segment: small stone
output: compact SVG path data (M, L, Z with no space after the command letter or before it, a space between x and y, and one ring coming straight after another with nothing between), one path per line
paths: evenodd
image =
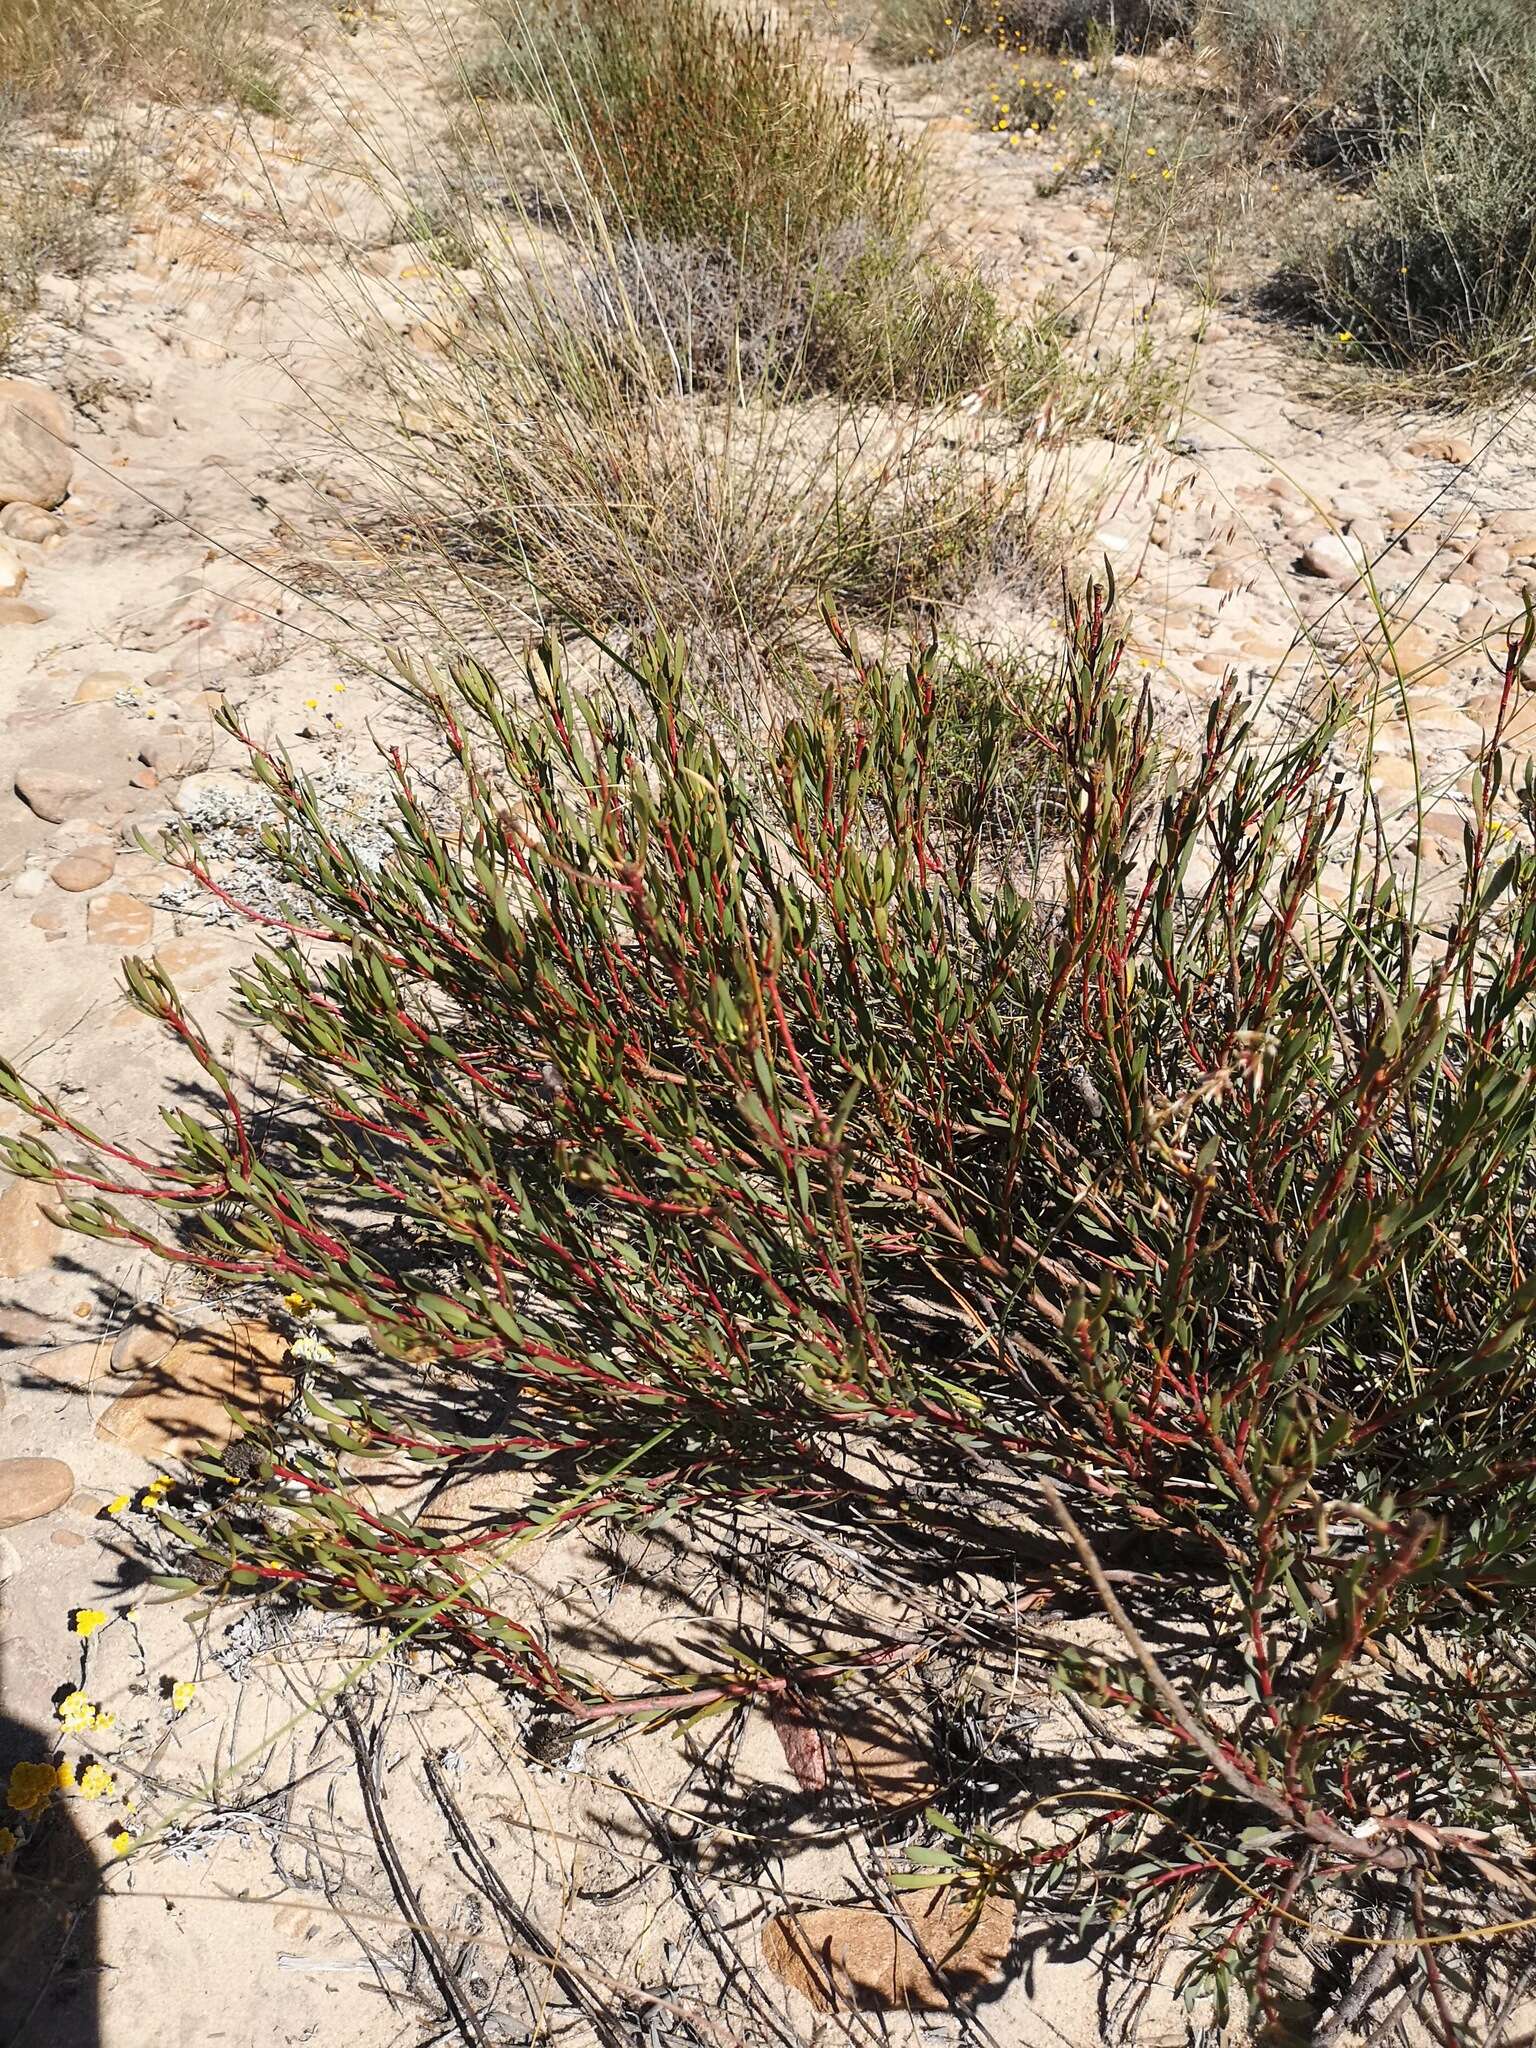
M238 810L251 804L254 785L247 779L230 770L206 770L189 776L182 783L173 801L178 812L187 817L193 817L206 806L230 805Z
M73 427L69 409L55 394L42 386L19 378L0 378L0 505L20 502L50 510L65 498L73 470Z
M85 704L112 701L118 693L132 685L133 678L125 671L98 671L85 676L77 687L72 701L77 704Z
M115 1372L139 1371L158 1366L185 1334L180 1325L161 1309L143 1309L133 1318L116 1339L111 1356L111 1369Z
M842 1905L782 1912L769 1921L762 1934L762 1958L769 1971L822 2012L856 2009L950 2011L958 1999L970 1998L1002 1978L1017 1910L1006 1894L991 1893L972 1911L966 1899L937 1886L929 1891L899 1894L899 1906L916 1933L921 1948L901 1938L893 1921L877 1908ZM942 1976L923 1956L942 1959Z
M190 636L208 631L213 625L211 602L204 593L178 596L146 616L139 614L129 619L116 634L116 645L132 651L154 652L178 645Z
M286 1403L292 1393L293 1375L287 1368L287 1339L267 1326L246 1321L222 1331L199 1331L180 1338L155 1364L143 1383L111 1404L98 1426L98 1433L154 1460L183 1454L204 1441L223 1448L235 1430L226 1403L247 1421L272 1416Z
M17 501L0 509L0 531L12 538L39 545L67 531L66 522L55 514L36 506Z
M126 424L130 432L147 438L162 439L171 432L173 422L164 408L149 401L140 401L129 408Z
M111 1343L104 1338L60 1346L42 1353L35 1362L35 1371L54 1384L80 1388L88 1387L111 1369Z
M1410 758L1379 753L1374 755L1370 764L1369 781L1378 792L1389 793L1412 791L1417 787L1421 773Z
M59 889L72 893L86 893L99 887L111 878L115 864L112 859L86 853L77 853L64 857L50 871L50 878Z
M54 1327L48 1317L20 1308L0 1308L0 1350L36 1347L46 1342Z
M175 979L199 975L214 967L224 968L229 958L227 943L198 937L188 937L168 941L156 949L156 960L168 975Z
M45 1214L45 1205L58 1199L51 1185L19 1180L11 1182L0 1196L0 1278L23 1278L48 1265L65 1239L65 1232Z
M146 945L153 935L154 915L151 906L132 896L116 892L93 898L87 909L87 937L93 943L110 945L122 950Z
M1313 536L1302 549L1299 566L1305 573L1337 583L1353 583L1361 574L1367 563L1365 552L1340 535L1326 532Z
M1259 636L1252 636L1239 643L1239 651L1245 656L1253 660L1268 662L1282 660L1295 651L1293 644L1274 638L1266 638Z
M27 571L21 560L8 550L0 548L0 598L16 598L27 582Z
M21 1457L0 1460L0 1529L8 1529L49 1515L67 1502L74 1491L74 1476L69 1466L57 1459L38 1457Z
M211 736L171 727L147 742L140 750L140 761L160 777L179 777L205 764L211 748Z
M15 792L35 815L51 823L62 823L70 819L89 816L102 788L100 781L81 775L55 771L30 771L23 769L15 778Z
M0 600L0 626L29 626L46 622L52 616L48 610L29 600L9 598Z
M1464 439L1437 431L1421 434L1408 444L1408 453L1427 459L1465 465L1473 460L1475 452L1471 444Z

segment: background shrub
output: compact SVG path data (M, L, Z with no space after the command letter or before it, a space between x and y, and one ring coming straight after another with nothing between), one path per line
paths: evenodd
M1304 252L1290 280L1319 320L1351 335L1358 351L1379 362L1459 379L1530 375L1536 356L1536 88L1509 92L1480 115L1437 122L1415 148L1395 150L1372 184L1368 201L1343 232L1319 240Z
M1536 15L1517 0L1454 0L1438 9L1382 0L1343 10L1311 0L1215 0L1201 13L1201 33L1217 48L1241 92L1286 96L1300 151L1365 194L1335 222L1304 237L1280 294L1365 356L1394 368L1487 377L1524 374L1531 361L1533 232L1536 227Z
M1117 49L1133 50L1175 34L1188 25L1189 0L954 0L881 0L871 40L876 54L896 62L935 60L977 43L991 43L1008 52L1071 50L1098 55Z
M642 234L738 251L749 267L773 270L813 255L823 236L853 222L875 235L902 238L918 224L922 197L913 164L893 132L857 105L850 93L810 60L799 36L694 0L548 0L504 15L501 46L480 67L476 83L545 106L599 201Z
M737 386L755 367L773 388L834 390L848 397L940 402L985 381L1008 355L1007 324L982 280L936 261L918 242L924 200L919 167L885 119L829 76L796 33L700 0L550 0L504 16L501 45L476 74L477 89L526 99L543 108L580 188L572 203L597 206L619 256L598 266L630 297L629 315L670 341L677 313L688 377Z

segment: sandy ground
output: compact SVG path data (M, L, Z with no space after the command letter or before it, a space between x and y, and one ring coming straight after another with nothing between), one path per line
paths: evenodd
M339 1701L338 1680L371 1647L324 1618L169 1603L144 1583L144 1491L187 1435L218 1428L231 1367L210 1304L170 1292L158 1271L58 1231L21 1184L0 1197L0 1624L6 1762L59 1753L113 1774L99 1800L61 1792L54 1866L0 1904L12 1944L0 2039L59 2048L421 2042L445 2037L427 1924L479 2040L832 2040L842 2031L761 1967L762 1928L782 1904L838 1901L874 1866L866 1836L829 1848L798 1823L800 1792L771 1728L634 1737L543 1765L527 1753L525 1714L486 1684L435 1688L412 1651L379 1662ZM435 31L412 9L312 38L305 112L286 124L199 110L145 119L143 178L125 248L83 287L54 281L10 371L63 400L74 447L68 490L53 519L10 526L0 541L25 574L0 605L0 893L5 923L4 1049L99 1128L142 1136L186 1073L121 997L119 955L154 952L256 1087L262 1056L227 1010L227 972L250 942L135 840L183 817L238 836L253 802L238 747L210 723L223 700L318 771L362 831L377 814L374 738L406 729L377 671L382 640L408 629L368 601L377 477L331 430L368 404L375 335L419 325L433 286L397 226L437 126ZM1453 864L1467 764L1492 709L1481 639L1513 612L1536 553L1536 469L1519 425L1348 415L1297 396L1293 358L1260 324L1226 310L1207 320L1162 294L1162 334L1188 372L1188 407L1171 446L1152 452L1087 441L1070 452L1079 490L1098 491L1095 546L1115 561L1138 619L1136 652L1176 731L1235 668L1274 734L1325 652L1367 671L1380 626L1356 570L1366 556L1397 622L1400 700L1360 731L1355 771L1401 823L1419 776L1431 798L1420 836L1440 870ZM1104 257L1105 217L1085 197L1036 198L1038 170L898 79L893 109L933 150L943 231L1016 301L1077 296L1110 342L1148 295L1148 279ZM645 1644L663 1669L692 1618L676 1570L620 1548L509 1560L530 1608L599 1663ZM1025 1927L972 2022L882 2021L887 2037L1081 2048L1125 2033L1091 1963ZM58 1702L78 1690L115 1720L67 1731ZM1141 2038L1181 2041L1183 2025L1159 1993ZM966 623L984 632L1008 594L981 595ZM84 1642L70 1621L83 1608L110 1618ZM1020 1710L1058 1712L1026 1683Z

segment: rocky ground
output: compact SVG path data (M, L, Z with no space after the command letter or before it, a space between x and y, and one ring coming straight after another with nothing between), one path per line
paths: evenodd
M163 1603L143 1582L147 1492L178 1450L291 1391L290 1323L277 1303L214 1304L55 1226L28 1184L0 1193L0 1639L9 1755L74 1761L77 1785L58 1791L100 1892L60 1866L74 1936L62 1959L5 1988L19 2043L413 2042L442 2037L443 1968L473 2009L463 2039L523 2040L546 2020L563 2039L699 2039L727 2011L729 2039L804 2039L823 2023L798 1991L741 1994L721 1952L752 1956L774 1901L832 1898L847 1852L767 1869L721 1815L726 1779L784 1810L796 1781L770 1735L727 1758L663 1737L540 1763L506 1702L470 1686L433 1707L408 1656L368 1674L366 1728L325 1696L357 1649L330 1625ZM289 122L203 110L154 116L125 247L84 286L53 280L0 389L0 890L8 938L3 1049L97 1128L142 1137L187 1074L122 996L119 956L152 952L203 1019L223 1016L230 1059L259 1087L262 1055L228 1011L227 975L251 941L156 850L166 826L194 822L237 876L262 804L215 712L235 704L258 737L288 743L362 835L381 815L374 739L409 731L383 676L382 647L409 630L393 578L387 615L368 596L377 494L367 458L332 427L368 395L375 325L434 346L417 246L399 237L438 75L423 9L316 31L304 111ZM1362 702L1352 761L1404 858L1425 857L1427 892L1453 889L1469 769L1499 698L1490 659L1536 565L1536 451L1519 417L1440 422L1309 399L1292 343L1238 308L1195 309L1106 251L1107 205L1088 192L1042 198L1040 163L973 129L927 72L886 80L894 111L934 152L941 230L1016 302L1075 300L1111 348L1147 304L1188 394L1171 441L1152 450L1084 441L1070 457L1098 494L1093 547L1112 560L1136 622L1136 652L1178 731L1235 669L1270 735L1340 667ZM557 1626L614 1654L629 1628L672 1642L682 1620L630 1556L583 1551L526 1566L529 1595ZM986 2007L989 2040L1087 2045L1106 2037L1090 1971L1040 1956ZM706 1918L655 1846L685 1810L690 1841L708 1834L721 1872ZM517 1899L503 1914L453 1831L456 1810ZM633 2032L609 2033L622 1985L647 1987ZM1510 742L1536 749L1536 706L1520 705ZM424 1917L442 1932L437 1960L412 1926Z

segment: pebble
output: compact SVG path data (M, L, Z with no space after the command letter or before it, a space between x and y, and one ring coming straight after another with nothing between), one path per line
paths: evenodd
M1372 758L1369 770L1369 781L1378 792L1411 792L1417 787L1422 775L1422 765L1417 768L1410 758L1377 752Z
M102 792L102 782L90 777L55 771L31 771L24 769L15 776L15 792L34 814L49 823L62 823L69 819L89 816Z
M112 858L89 853L77 853L64 857L50 871L50 878L59 889L72 893L86 893L99 887L111 878L115 864Z
M206 770L188 776L182 783L173 800L177 811L186 817L195 818L205 807L222 803L240 807L250 805L254 786L248 779L230 770Z
M66 1233L45 1214L45 1205L57 1201L53 1186L30 1181L14 1180L0 1193L0 1278L25 1278L48 1264L65 1241Z
M211 749L211 735L172 727L158 734L140 749L140 761L158 776L176 778L204 764Z
M223 1331L199 1331L180 1338L154 1364L151 1377L112 1403L98 1425L98 1434L154 1459L185 1453L204 1440L223 1447L235 1432L228 1406L247 1417L270 1416L286 1402L292 1391L292 1375L287 1366L287 1339L263 1324L245 1322Z
M51 616L51 612L33 602L14 598L0 599L0 625L25 626L45 623Z
M0 531L12 538L39 545L67 531L65 521L54 514L34 505L16 501L0 509Z
M72 421L68 406L46 387L20 378L0 378L0 506L18 502L50 510L65 498L74 466Z
M152 908L135 897L117 891L109 895L93 897L87 909L87 935L90 942L126 949L148 944L153 932L154 916Z
M83 677L77 687L72 700L77 705L112 701L118 693L132 685L133 679L126 671L98 671Z
M39 1457L19 1457L0 1460L0 1529L9 1529L49 1515L67 1502L75 1489L74 1474L62 1460Z
M184 1336L180 1327L164 1310L144 1309L138 1312L116 1339L111 1356L111 1369L116 1372L141 1371L158 1365Z
M1465 465L1473 460L1475 451L1472 445L1464 439L1435 430L1418 436L1408 443L1408 453L1428 459Z
M1344 537L1330 532L1324 532L1313 536L1301 550L1300 567L1309 575L1338 583L1352 583L1362 574L1368 558L1364 550Z
M88 1387L111 1370L111 1340L103 1338L83 1340L44 1351L35 1361L34 1370L51 1384L75 1387Z
M53 1332L54 1324L49 1318L33 1311L13 1307L0 1309L0 1349L31 1348L43 1344Z

